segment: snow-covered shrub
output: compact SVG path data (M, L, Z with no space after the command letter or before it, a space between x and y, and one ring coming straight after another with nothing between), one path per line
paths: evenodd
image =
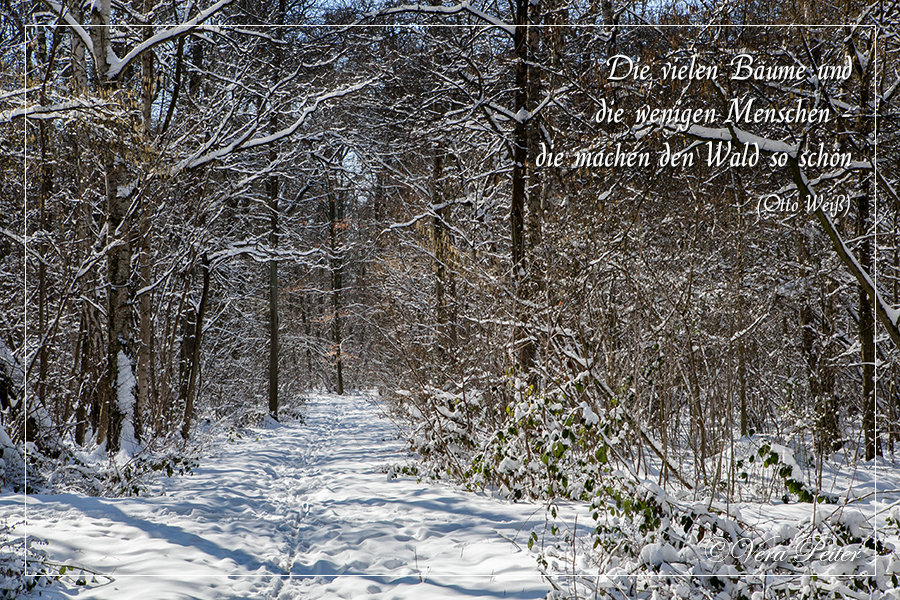
M199 462L192 454L178 451L164 451L154 452L144 450L132 457L124 456L108 457L101 445L93 454L62 447L56 457L49 457L41 453L39 449L29 444L28 460L36 476L29 470L29 488L32 493L77 493L92 496L118 497L123 496L137 496L147 493L155 479L162 475L169 476L190 474Z
M608 477L605 489L599 490L591 505L596 526L590 534L555 536L567 524L552 525L549 536L532 532L529 544L548 579L566 583L554 592L553 598L591 597L625 599L774 599L813 598L830 599L884 597L899 586L900 576L900 554L885 538L897 535L896 525L888 518L888 527L875 532L865 513L853 504L822 505L813 517L790 523L783 522L750 524L729 513L727 505L677 499L651 482L637 480L619 470Z
M14 536L13 531L14 527L5 522L0 522L0 598L7 599L14 599L34 589L47 586L60 577L60 568L48 563L46 552L37 547L41 542L32 536L27 538Z
M113 577L81 566L59 563L50 560L46 551L40 548L46 541L30 536L18 536L14 530L25 523L20 522L12 525L5 521L0 521L0 599L17 599L42 595L40 590L58 581L63 581L67 586L88 587L95 584L104 585L114 581Z
M444 477L515 500L534 499L550 500L550 519L558 517L553 503L560 499L589 503L594 525L590 535L558 536L569 524L552 525L541 537L534 531L528 541L542 571L558 581L569 581L569 590L555 589L556 597L654 598L719 598L723 599L867 597L889 589L897 577L897 552L848 504L833 504L840 499L811 485L790 448L758 435L745 439L727 457L745 484L766 485L765 501L813 503L816 519L768 526L745 523L713 489L688 488L689 475L673 493L640 476L628 457L628 443L645 435L615 396L588 378L566 380L549 391L538 391L511 372L505 389L507 402L490 426L477 395L469 392L467 397L432 388L415 396L408 391L404 414L416 424L412 438L422 467L395 468L396 472ZM554 539L545 544L544 535Z
M26 483L33 483L37 477L27 464L20 451L12 441L6 431L5 427L0 426L0 491L10 491L14 493L22 493L26 491Z
M774 466L776 473L784 482L787 493L782 497L782 501L787 504L790 500L789 494L796 495L800 502L828 502L833 503L838 501L837 495L821 490L817 490L807 482L802 469L794 458L793 452L787 447L778 444L762 443L755 452L763 462L764 467ZM753 460L752 453L749 460ZM738 460L738 467L742 466Z
M482 443L479 453L472 458L464 478L473 485L496 485L500 495L515 498L565 498L588 499L601 480L603 471L608 471L610 452L609 438L622 428L622 423L613 415L602 423L590 406L584 401L576 405L563 388L548 394L537 393L520 379L515 377L510 383L513 401L506 409L506 418L501 427Z
M147 492L150 484L155 477L163 473L168 477L190 474L199 463L196 458L173 453L157 453L137 456L120 467L113 461L101 472L104 477L104 485L101 495L108 496L137 496Z

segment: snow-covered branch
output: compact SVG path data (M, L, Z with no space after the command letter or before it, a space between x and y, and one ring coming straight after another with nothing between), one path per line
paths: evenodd
M8 122L14 119L24 117L31 119L40 119L45 120L63 117L65 113L75 110L81 110L102 108L113 105L110 102L102 100L94 100L81 98L46 106L35 104L0 113L0 123Z
M271 144L291 136L302 126L308 116L315 112L321 104L330 100L348 95L363 89L375 80L369 79L364 81L317 96L313 99L302 109L298 118L288 127L268 135L256 137L245 135L225 146L213 151L193 156L177 164L172 173L177 173L186 169L194 169L221 159L233 153Z
M67 6L64 6L60 3L47 0L47 3L53 11L65 21L65 22L79 38L81 42L87 49L90 54L95 58L95 52L92 40L90 36L83 26L77 21L72 13Z
M431 6L415 4L411 5L403 5L390 9L369 13L368 17L386 16L403 13L413 13L439 15L454 15L462 13L467 13L475 17L489 25L502 30L511 36L515 36L515 26L506 23L474 7L468 1L454 6Z
M819 207L814 214L828 235L834 249L844 264L867 294L874 305L877 319L887 331L896 348L900 348L900 310L894 309L887 303L868 274L861 266L845 243L828 215ZM807 195L815 195L813 188L806 180L804 176L795 163L792 164L795 182Z
M116 78L128 65L145 52L160 44L177 38L190 32L203 22L226 6L230 4L235 0L220 0L191 19L179 25L163 30L137 45L122 58L118 57L110 46L106 52L106 60L109 65L106 74L106 79L111 80ZM96 64L96 50L90 36L84 26L80 24L68 8L57 2L47 0L47 4L72 30L94 59Z
M873 281L856 260L852 253L847 247L831 220L819 207L814 214L831 240L833 248L844 264L869 296L875 308L878 320L887 331L895 345L900 349L900 310L893 309L884 299L883 295L879 293ZM760 151L766 153L786 153L792 169L794 183L804 195L815 196L813 185L800 169L797 155L799 148L782 142L761 137L751 134L734 127L732 129L710 128L693 125L683 133L692 139L715 141L732 141L741 145L756 144ZM853 165L859 169L871 168L870 164L860 162Z
M184 23L157 33L128 52L122 59L112 60L113 56L110 52L110 65L107 74L107 79L114 79L135 59L148 50L155 46L188 33L198 25L226 6L231 4L234 0L221 0L200 13L195 17Z

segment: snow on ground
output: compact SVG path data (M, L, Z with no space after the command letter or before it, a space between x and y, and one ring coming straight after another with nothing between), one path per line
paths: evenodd
M45 589L41 597L122 599L239 598L282 599L307 598L463 598L484 597L543 598L550 586L539 574L533 554L527 550L528 535L543 524L544 506L510 503L440 485L419 484L407 477L389 481L383 465L403 459L403 446L393 425L364 397L319 396L308 403L306 424L292 423L257 431L258 437L224 445L218 455L203 460L192 476L168 480L162 496L137 498L103 498L74 495L30 495L27 499L28 535L47 540L46 550L53 561L86 567L115 578L85 587L56 585ZM0 517L13 521L21 516L23 496L0 495Z

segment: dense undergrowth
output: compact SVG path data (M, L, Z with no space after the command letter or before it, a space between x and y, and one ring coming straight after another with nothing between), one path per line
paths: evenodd
M425 478L449 480L473 490L486 491L508 499L547 502L549 525L530 534L529 546L554 589L549 597L668 598L866 598L896 589L900 575L900 556L890 539L897 540L897 518L887 520L889 526L875 531L874 517L850 488L841 494L816 485L814 468L799 464L794 449L765 434L740 438L711 458L707 470L716 476L704 478L682 460L677 461L630 416L628 407L609 387L586 376L541 393L511 373L506 388L509 400L498 421L496 411L487 415L488 400L476 392L451 393L433 388L402 392L396 407L408 425L408 438L417 460L395 470ZM587 529L564 522L557 508L561 502L589 508L593 525ZM784 518L748 522L735 505L782 507ZM635 467L636 446L649 455L642 470Z

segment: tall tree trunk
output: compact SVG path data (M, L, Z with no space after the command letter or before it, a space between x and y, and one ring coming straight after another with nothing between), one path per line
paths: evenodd
M38 339L40 344L38 352L38 378L36 394L40 406L49 410L47 403L48 347L50 341L47 337L47 315L48 287L46 267L47 242L50 226L49 219L50 211L48 206L53 186L53 176L52 165L48 158L49 142L47 132L47 124L42 120L38 125L41 162L40 179L38 237ZM40 101L43 106L47 103L47 86L54 64L59 37L58 32L54 30L49 58L47 54L46 31L42 27L38 34L38 50L40 63L48 65L41 84ZM26 437L36 432L30 432L26 430ZM26 424L31 422L26 414Z
M517 117L513 138L513 155L512 186L510 212L510 229L511 255L514 281L519 282L525 253L524 234L524 218L526 187L526 168L528 148L528 134L527 130L528 120L524 115L527 104L528 73L527 56L527 32L526 28L528 4L528 0L517 0L516 19L516 27L514 37L514 50L516 58L515 69L515 79L516 89L514 105L514 111Z
M143 435L143 420L149 404L149 382L152 369L152 347L153 341L151 300L152 292L147 291L139 296L139 341L137 345L137 398L134 415L135 440L141 440ZM149 195L144 194L139 224L140 249L138 259L139 287L146 290L151 284L150 256L152 245L150 212L152 208ZM155 77L154 54L149 50L141 56L141 94L143 129L145 142L149 144L151 136L153 89ZM152 28L144 27L144 40L150 39L153 32ZM149 13L152 8L150 0L145 0L143 4L144 12Z
M893 378L889 375L887 379L890 383L888 389L888 397L889 401L888 414L891 424L889 428L889 435L890 451L894 452L895 444L900 438L900 427L897 426L900 419L900 373L900 366L895 362L891 369L894 373ZM893 264L894 275L892 300L895 306L900 302L900 234L900 209L894 213L892 228Z
M277 421L279 408L278 385L279 376L278 367L279 341L278 302L278 262L275 257L268 262L269 310L269 329L270 333L268 383L268 404L269 414ZM278 244L279 189L279 179L277 174L273 174L267 181L269 208L271 214L270 247L274 250ZM274 87L280 77L282 54L281 45L277 43L273 45L273 63L272 82ZM273 135L278 129L278 116L277 107L273 106L270 122L270 131ZM283 25L285 14L285 0L280 0L276 24ZM277 151L273 144L269 150L270 165L274 165L277 159ZM282 34L282 27L277 27L274 33L276 40L280 41Z
M341 319L342 263L341 251L338 245L338 231L342 228L343 214L343 206L340 191L334 191L329 196L329 228L331 251L332 301L332 337L335 350L336 382L336 390L339 395L343 395L344 389L342 359L342 342Z
M118 154L118 140L105 140L103 154L105 174L107 211L107 234L114 242L108 253L108 298L107 381L105 399L107 422L105 430L98 431L98 444L106 438L108 451L113 454L120 449L125 423L133 418L135 377L135 347L132 329L133 315L133 287L131 278L132 242L131 224L127 218L133 195L132 186L128 185L126 164ZM95 73L100 90L112 91L115 83L108 79L108 58L111 54L110 19L111 0L101 0L92 6L90 17L90 32L94 49Z
M301 297L301 316L305 337L304 342L307 371L307 385L311 390L313 381L312 372L311 347L311 331L310 320L307 316L307 311L309 310L306 298Z
M538 107L541 88L540 68L536 65L540 42L541 22L541 1L528 1L526 57L527 64L526 107L528 118L526 133L528 146L526 168L527 189L525 196L526 203L525 244L525 276L520 286L519 298L525 300L527 304L532 304L543 288L542 278L543 268L538 261L537 251L542 239L543 192L540 171L534 166L540 142L540 118L534 114ZM537 372L532 369L536 356L537 343L530 331L526 331L520 347L520 361L524 372L528 373L528 384L537 387L539 383ZM527 324L531 317L531 312L523 303L520 321Z
M872 301L864 288L859 286L858 293L859 315L859 329L862 369L862 401L863 415L862 426L864 430L866 460L871 460L881 452L876 429L877 400L875 394L875 322ZM869 237L870 199L866 174L862 174L859 181L860 189L857 198L856 238L860 240L858 248L858 262L864 273L871 274L872 260L872 245ZM859 59L859 51L852 47L854 36L847 36L847 43L851 46L849 54L852 58L853 71L859 84L859 106L866 108L869 104L870 92L869 87L872 77L872 62L862 65ZM860 111L857 117L856 129L865 139L869 134L869 121L865 111Z
M834 415L833 396L834 378L827 363L828 355L822 342L830 337L831 315L827 307L830 302L827 297L818 302L814 297L814 290L818 287L811 284L810 279L819 269L819 265L809 264L812 258L809 249L810 242L804 232L800 231L796 236L799 262L803 269L800 275L802 284L799 311L799 322L802 352L806 363L808 398L816 415L815 430L816 450L821 458L826 455L837 437L837 423ZM823 331L819 333L813 308L817 304L823 305Z
M97 307L99 303L97 296L98 283L96 273L92 270L84 276L78 284L81 301L79 311L79 338L75 352L75 369L73 383L76 399L76 417L75 442L83 447L87 441L88 423L93 433L97 433L101 415L102 383L105 379L102 316ZM75 229L77 240L75 249L76 263L83 263L91 254L91 226L93 206L86 198L75 205ZM70 142L72 150L70 159L75 171L75 189L79 197L84 198L84 168L82 164L82 155L85 150L81 144L82 131L76 129Z
M154 93L155 75L155 66L154 55L152 51L145 51L141 57L141 88L142 118L144 133L146 137L150 137L152 121L152 106ZM143 28L145 41L149 39L152 35L153 31L150 27ZM149 0L145 0L144 5L145 12L152 11L152 6Z
M110 24L111 0L102 0L89 5L90 15L90 35L92 42L95 65L94 74L99 88L104 88L108 86L108 80L107 75L109 68L108 60L110 47Z
M877 439L876 422L876 414L877 410L874 383L875 363L875 326L872 306L867 292L860 285L858 291L859 315L859 330L861 351L862 377L863 426L865 441L865 460L871 460L881 452ZM861 240L859 248L859 264L866 273L870 272L872 258L871 243L867 237L867 224L869 220L869 195L861 192L857 200L857 222L856 237Z
M188 384L185 397L185 408L183 424L181 434L184 439L188 439L195 401L200 361L200 352L202 340L203 324L208 299L210 280L210 264L208 255L204 254L202 261L203 275L202 291L199 305L196 314L196 320Z
M89 410L99 405L96 401L96 381L100 379L91 377L90 372L100 355L91 351L102 347L102 341L92 345L95 331L99 334L99 327L93 328L94 320L90 317L94 309L90 302L82 300L82 305L79 314L79 340L75 357L76 367L74 386L76 394L76 415L75 442L82 447L86 441ZM75 219L77 235L76 256L79 262L88 257L90 251L89 238L91 213L84 198L84 176L81 158L80 131L76 130L70 141L72 151L71 162L74 167L76 179L75 185L76 193L82 200L75 207ZM87 92L88 83L85 61L85 47L79 35L71 35L72 91L75 96L81 96ZM93 291L95 286L89 282L80 284L82 298ZM81 16L80 6L76 3L71 9L75 20L80 22ZM100 419L97 410L91 410L93 420ZM93 428L96 432L96 421Z
M539 28L530 26L532 18L539 19L539 2L533 5L527 0L517 0L515 20L514 51L516 58L515 75L516 87L514 109L517 119L513 137L513 161L511 206L510 210L512 277L515 287L515 321L513 343L519 368L523 374L528 374L530 383L536 383L530 372L535 353L535 346L526 328L531 312L525 309L525 301L530 295L531 284L529 280L532 267L529 263L529 249L540 240L540 231L538 206L528 197L540 192L535 188L529 189L530 176L534 176L534 170L529 168L530 148L536 145L535 121L531 112L537 105L536 98L539 84L537 69L529 64L534 61ZM528 229L526 233L525 211L527 205L529 210ZM534 180L539 189L539 180Z
M278 263L276 259L271 259L268 264L269 312L269 333L270 331L268 378L268 406L270 415L277 420L279 404L278 395L278 351L279 347L278 300ZM272 228L270 236L270 242L274 248L277 243L277 197L273 200L272 213ZM272 186L272 188L276 188L276 184Z
M526 252L533 255L542 240L542 214L544 209L541 171L536 168L535 161L541 140L540 119L535 113L539 104L541 91L541 71L537 64L537 56L540 49L541 21L541 1L531 1L529 5L529 25L527 31L527 57L528 67L526 107L529 117L527 130L528 146L528 162L527 166L528 188L526 195L527 207L526 221L527 247ZM528 269L532 292L538 292L541 287L541 269L532 267Z
M104 387L101 383L104 379L104 361L100 360L103 355L102 316L92 302L84 302L80 312L81 324L80 328L82 337L78 359L80 366L78 373L78 407L76 413L76 442L81 445L85 445L88 421L93 432L97 433L101 423L103 400L104 402Z
M52 177L50 164L47 158L47 147L46 124L42 119L39 124L39 133L41 152L41 184L39 198L39 235L38 254L40 258L38 262L38 330L37 334L40 345L38 361L39 361L37 388L37 397L39 405L46 408L46 386L48 366L48 355L47 350L48 342L45 338L47 330L47 316L46 312L47 294L47 282L45 260L47 249L46 235L48 237L48 215L47 204L52 188Z
M451 214L451 208L445 201L443 186L443 166L445 155L442 145L438 145L435 151L433 161L433 177L432 204L435 215L433 219L432 229L435 263L435 309L437 324L437 346L439 355L443 358L450 356L450 348L456 344L455 319L452 315L453 293L454 286L452 269L448 268L450 258L448 225ZM448 301L448 293L451 297Z
M139 333L140 337L137 347L137 370L136 377L137 399L134 416L135 439L141 440L143 435L144 420L150 400L150 378L152 370L153 354L153 337L151 299L152 292L146 291L139 297ZM140 288L145 289L151 285L151 271L150 264L151 242L150 219L147 213L149 209L145 201L144 212L141 216L141 244L139 258L139 268Z
M87 92L88 86L87 70L85 62L85 58L86 48L80 36L76 35L70 35L71 43L72 60L71 58L73 92L77 97ZM81 12L80 3L75 2L70 8L72 15L77 22L81 22Z
M135 398L134 389L135 342L132 329L133 305L133 285L131 279L132 243L128 214L132 198L126 181L127 173L124 163L116 160L112 152L107 152L106 167L108 233L116 241L108 254L108 324L109 328L108 351L108 386L110 393L108 415L108 449L110 453L118 452L126 421L133 419Z
M268 396L268 409L271 416L277 420L279 407L278 388L279 375L278 370L279 339L278 302L278 262L276 258L268 260L269 324L269 335ZM278 209L279 181L277 175L272 175L267 182L271 227L269 239L270 247L274 250L278 244ZM277 157L275 152L272 148L269 153L270 162L274 163ZM272 131L277 130L277 117L272 116Z
M737 326L739 331L743 332L747 326L746 315L748 311L744 288L746 249L746 245L744 216L742 211L736 211L736 228L740 232L737 244L736 292ZM747 378L745 336L741 335L736 341L737 364L737 371L739 390L739 410L740 432L742 437L747 436L749 432L749 419L747 401ZM741 179L733 172L732 189L736 205L744 201L745 194L738 191L743 189Z

